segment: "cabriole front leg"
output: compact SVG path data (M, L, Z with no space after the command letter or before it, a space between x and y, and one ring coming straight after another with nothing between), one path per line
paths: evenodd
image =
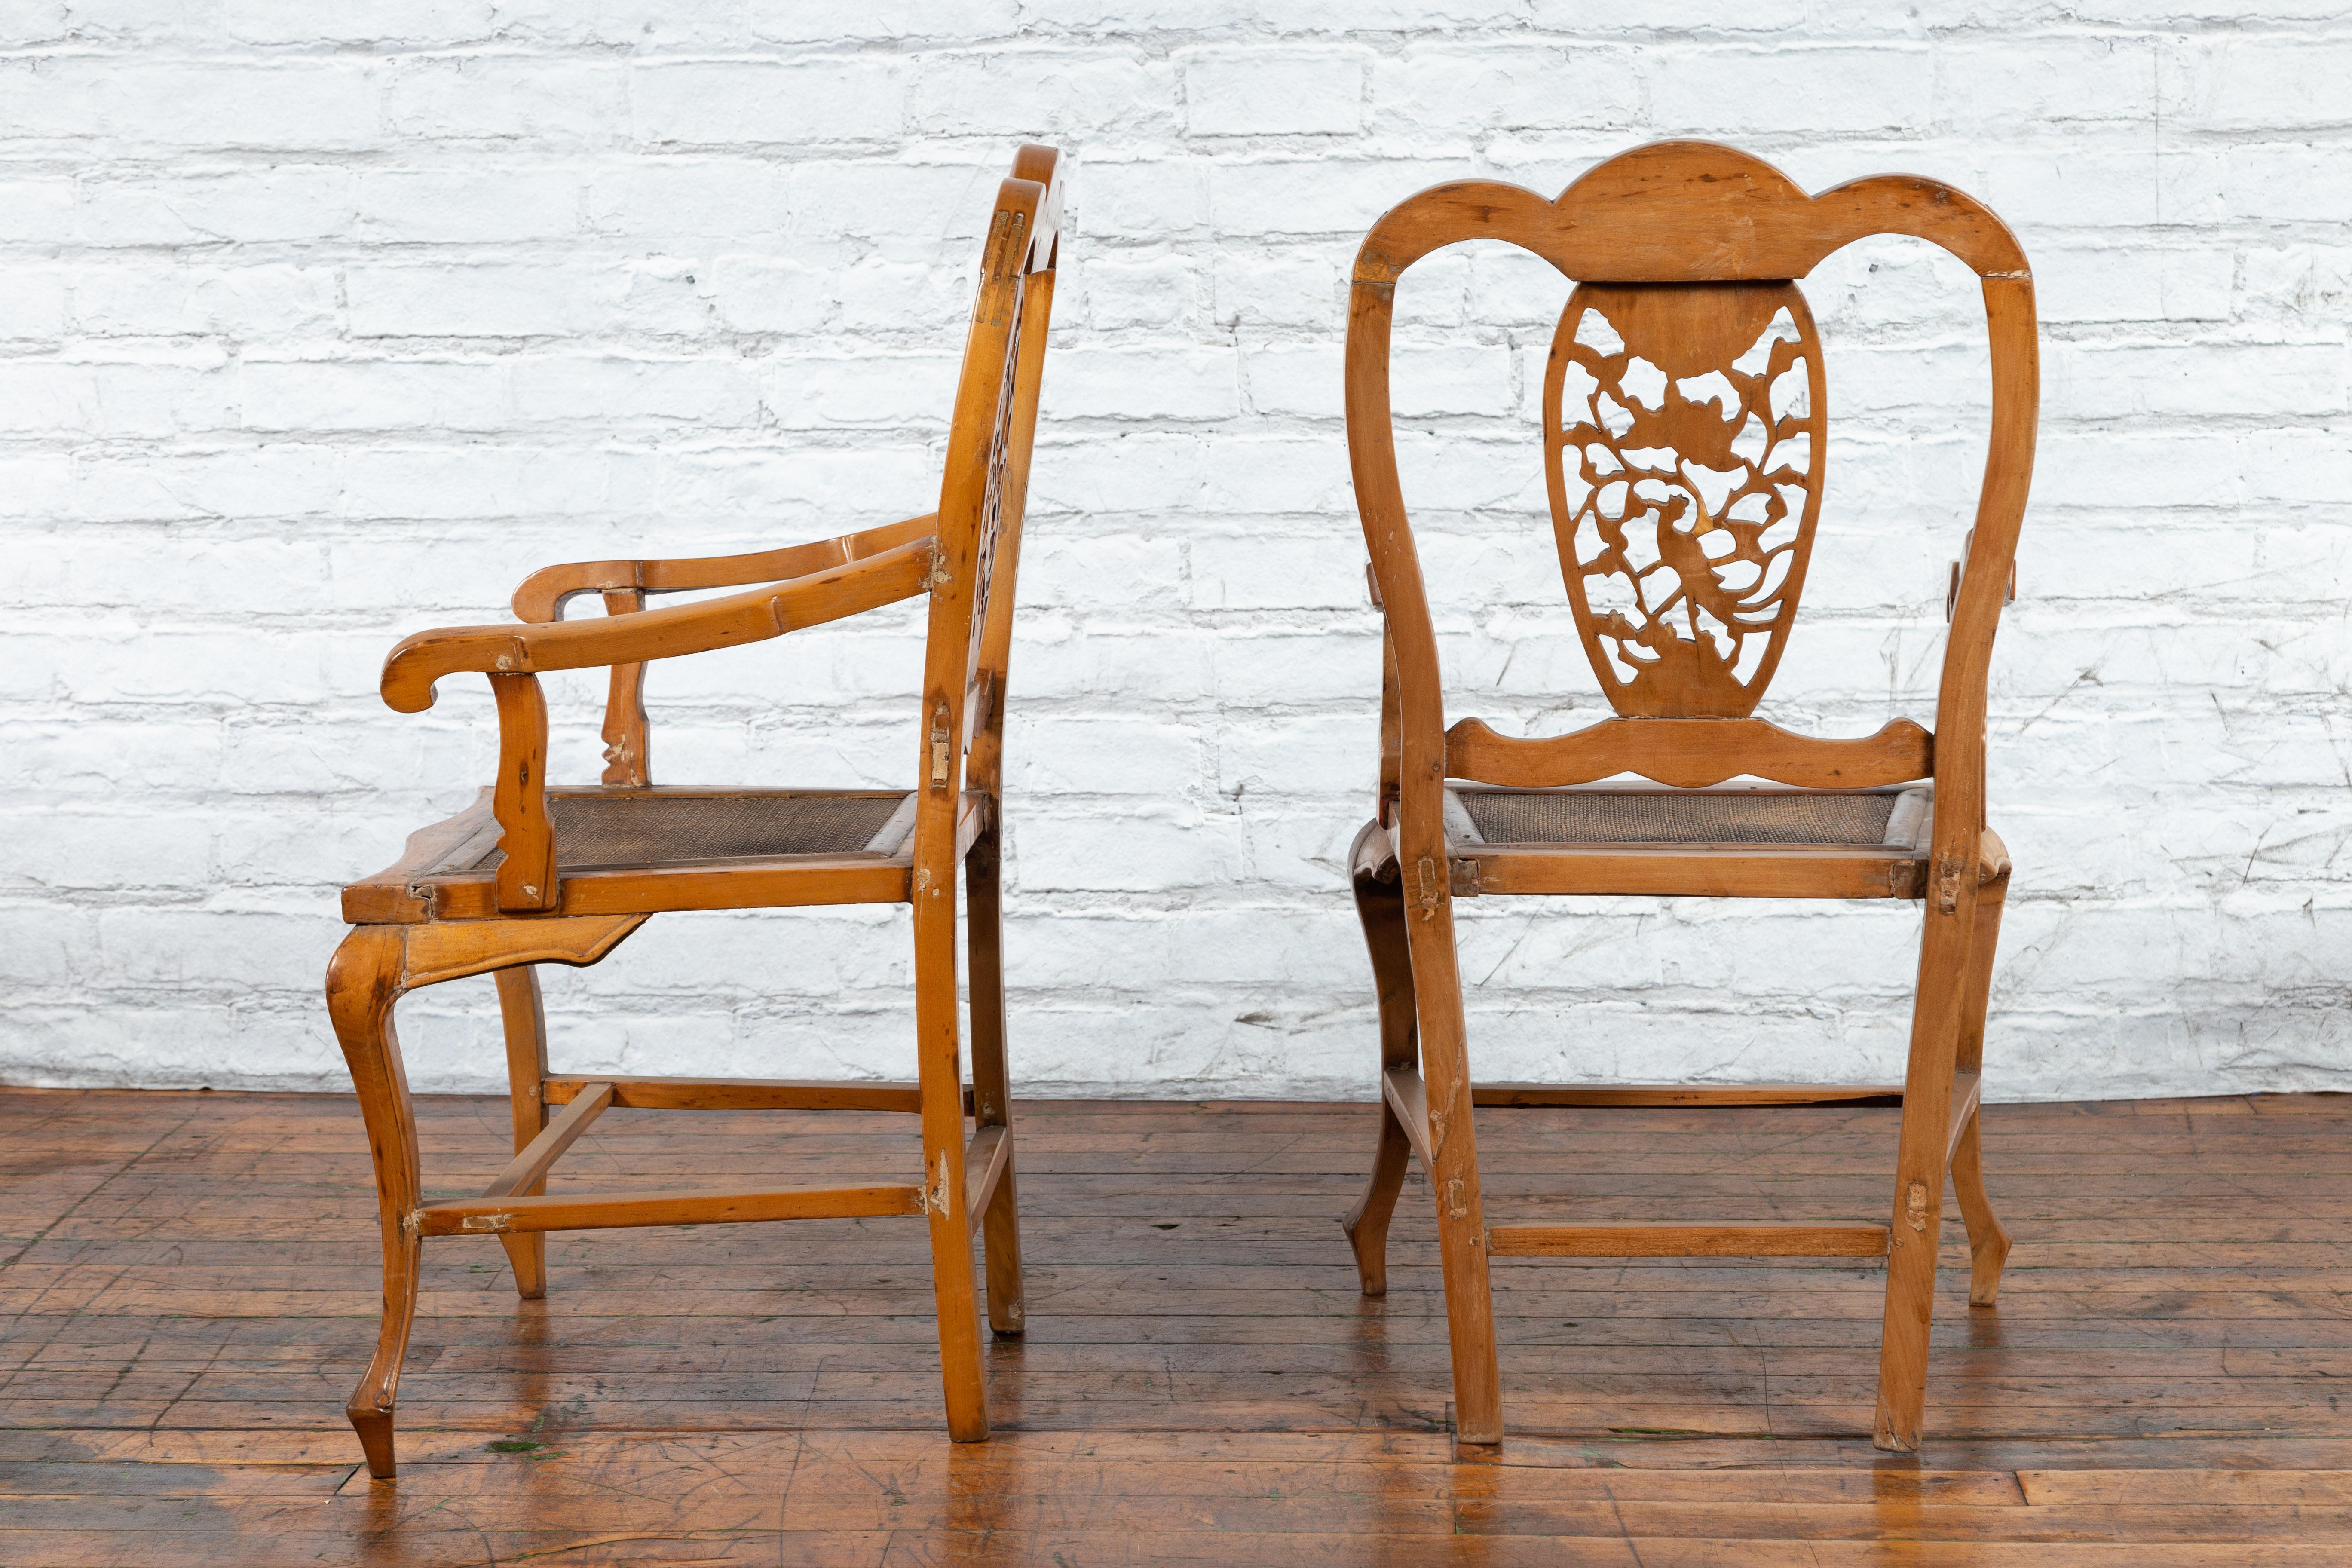
M415 1312L420 1255L417 1213L420 1198L419 1153L413 1109L392 1016L401 991L404 934L397 926L358 927L344 940L331 963L326 984L330 1015L352 1075L367 1131L377 1185L383 1259L383 1311L373 1357L346 1406L373 1478L390 1479L395 1474L394 1417L401 1365Z

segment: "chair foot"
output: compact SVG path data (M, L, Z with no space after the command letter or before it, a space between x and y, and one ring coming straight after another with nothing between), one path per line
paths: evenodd
M1351 1248L1359 1272L1360 1294L1368 1298L1381 1298L1386 1295L1385 1260L1385 1226L1377 1238L1370 1237L1369 1227L1360 1232L1357 1226L1358 1214L1353 1213L1340 1223ZM1363 1205L1360 1199L1359 1213Z
M1357 1263L1362 1294L1368 1297L1383 1297L1386 1290L1386 1243L1390 1225L1407 1170L1411 1149L1409 1141L1392 1109L1383 1100L1381 1107L1381 1124L1372 1166L1363 1194L1341 1223Z
M347 1415L363 1449L366 1466L372 1478L380 1481L396 1478L393 1412L389 1409L375 1411L347 1407Z
M1025 1309L1013 1156L1008 1152L1005 1167L982 1220L983 1255L986 1309L991 1333L997 1340L1022 1338L1025 1329Z
M376 1347L370 1363L346 1405L346 1413L362 1444L372 1477L390 1479L395 1473L394 1423L400 1374L415 1313L422 1245L415 1232L407 1231L396 1246L387 1239L384 1260L383 1309Z
M525 1235L501 1235L499 1238L511 1266L519 1299L525 1300L543 1300L547 1290L544 1232Z
M1991 1206L1984 1184L1977 1120L1972 1117L1954 1154L1950 1173L1969 1239L1971 1260L1970 1307L1990 1309L1995 1305L2011 1240Z
M1981 1243L1971 1242L1971 1282L1969 1302L1972 1309L1990 1309L1997 1306L1997 1298L2006 1258L2010 1249L2010 1240L2004 1233L1997 1232Z

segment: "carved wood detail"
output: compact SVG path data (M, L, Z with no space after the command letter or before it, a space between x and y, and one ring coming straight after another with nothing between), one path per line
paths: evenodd
M1748 717L1769 682L1797 607L1821 501L1825 426L1824 383L1818 335L1801 293L1790 282L1648 286L1583 285L1573 291L1555 333L1546 383L1547 478L1563 574L1589 659L1618 713L1643 717Z

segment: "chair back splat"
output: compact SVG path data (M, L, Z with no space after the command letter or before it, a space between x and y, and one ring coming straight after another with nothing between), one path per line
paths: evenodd
M1973 1300L1990 1304L2007 1245L1980 1186L1976 1111L1986 987L2010 868L2006 851L1984 826L1984 740L1987 665L2011 573L2033 457L2039 378L2032 282L2021 250L2001 221L1967 195L1927 178L1874 176L1810 197L1771 165L1725 146L1669 141L1607 160L1551 201L1517 186L1472 181L1426 190L1382 216L1361 245L1353 271L1346 359L1349 451L1385 644L1378 815L1359 837L1350 865L1379 985L1385 1089L1374 1175L1348 1225L1367 1292L1383 1290L1387 1219L1409 1157L1427 1161L1438 1195L1460 1438L1490 1443L1502 1432L1486 1260L1490 1256L1871 1254L1890 1259L1877 1441L1905 1449L1918 1442L1937 1218L1948 1169L1958 1181L1977 1267ZM1505 893L1913 898L1927 912L1909 1069L1905 1085L1605 1086L1475 1085L1470 1079L1451 920L1454 898ZM1885 233L1940 245L1979 276L1992 363L1990 437L1976 518L1958 569L1933 730L1905 717L1862 739L1799 735L1756 716L1797 617L1822 502L1828 401L1820 335L1797 281L1841 246ZM1574 283L1551 345L1542 399L1547 482L1560 571L1580 637L1613 716L1568 734L1520 740L1470 717L1447 724L1436 638L1397 469L1388 374L1396 280L1433 250L1467 239L1498 239L1544 258ZM1472 1105L1826 1103L1904 1105L1891 1226L1486 1226L1479 1204ZM1629 773L1664 786L1583 788Z
M958 1441L988 1436L971 1231L984 1237L987 1321L999 1335L1019 1334L1024 1315L1006 1057L1001 933L1002 766L1005 687L1025 497L1058 254L1062 192L1057 152L1027 145L998 188L986 233L936 510L818 542L715 557L568 563L537 571L515 591L516 625L438 629L407 637L387 658L381 690L397 711L429 708L440 678L467 671L488 678L501 736L497 778L463 814L415 833L399 862L343 889L348 934L327 977L330 1011L362 1100L381 1200L385 1302L374 1357L346 1407L374 1477L395 1473L393 1421L400 1369L415 1307L419 1243L427 1236L497 1236L526 1300L545 1294L548 1231L793 1218L906 1215L929 1224L948 1427ZM913 905L916 1083L556 1074L551 1071L536 963L593 964L661 911L882 902ZM655 786L643 679L649 662L763 640L920 595L929 606L914 786L848 790ZM923 1163L903 1181L790 1188L546 1194L551 1168L600 1115L613 1110L894 1110L920 1115ZM391 1015L404 993L486 972L496 976L505 1030L516 1158L478 1197L424 1199L415 1121ZM549 784L544 671L608 666L603 780L593 786ZM960 887L970 956L971 1086L962 1081L956 947ZM669 608L647 608L649 598L717 587L740 591ZM605 614L567 623L566 605L592 594Z

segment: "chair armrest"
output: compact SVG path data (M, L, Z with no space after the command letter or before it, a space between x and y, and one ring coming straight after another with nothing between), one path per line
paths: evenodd
M935 513L825 541L769 551L712 557L572 563L546 567L527 577L512 596L512 610L520 620L539 625L560 620L570 599L587 593L623 591L665 593L777 582L868 558L935 533Z
M743 593L690 605L605 616L577 623L444 628L413 635L395 647L385 662L380 688L388 706L404 712L424 711L433 704L436 679L460 671L516 675L657 659L752 642L866 611L924 592L933 580L936 543L927 535L861 560Z

